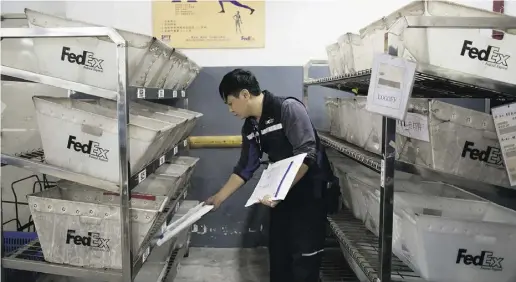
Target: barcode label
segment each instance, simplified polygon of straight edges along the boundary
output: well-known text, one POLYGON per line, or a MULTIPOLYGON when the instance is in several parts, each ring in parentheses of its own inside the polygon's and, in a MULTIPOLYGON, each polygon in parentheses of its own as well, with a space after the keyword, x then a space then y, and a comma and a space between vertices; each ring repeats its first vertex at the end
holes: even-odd
POLYGON ((138 88, 137 91, 137 98, 141 99, 145 98, 145 88, 138 88))
POLYGON ((382 159, 381 162, 381 187, 384 188, 385 186, 385 160, 382 159))
POLYGON ((138 183, 140 183, 145 180, 147 175, 146 174, 146 169, 142 171, 138 174, 138 183))
POLYGON ((143 254, 142 259, 143 264, 147 259, 150 253, 150 247, 147 247, 147 248, 143 254))

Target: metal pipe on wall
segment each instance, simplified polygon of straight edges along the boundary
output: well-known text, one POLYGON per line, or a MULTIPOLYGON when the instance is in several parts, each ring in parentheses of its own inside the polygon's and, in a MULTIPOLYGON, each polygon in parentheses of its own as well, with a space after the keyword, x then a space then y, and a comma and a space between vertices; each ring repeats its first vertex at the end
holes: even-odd
POLYGON ((238 135, 231 136, 189 136, 188 141, 190 148, 237 148, 241 147, 242 143, 242 136, 238 135))

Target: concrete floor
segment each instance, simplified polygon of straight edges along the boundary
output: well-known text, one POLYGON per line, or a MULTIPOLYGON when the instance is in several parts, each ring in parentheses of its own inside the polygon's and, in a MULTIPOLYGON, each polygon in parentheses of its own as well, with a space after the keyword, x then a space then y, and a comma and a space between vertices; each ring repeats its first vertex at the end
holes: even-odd
POLYGON ((177 282, 269 282, 268 257, 267 249, 263 248, 257 249, 235 249, 213 248, 190 248, 190 252, 189 257, 183 259, 176 277, 173 281, 177 282))

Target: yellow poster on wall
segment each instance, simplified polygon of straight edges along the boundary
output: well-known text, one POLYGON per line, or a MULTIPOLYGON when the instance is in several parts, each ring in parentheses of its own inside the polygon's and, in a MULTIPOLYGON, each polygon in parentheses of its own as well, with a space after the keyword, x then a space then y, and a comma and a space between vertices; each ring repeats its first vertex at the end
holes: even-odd
POLYGON ((175 48, 263 48, 265 44, 265 1, 235 1, 223 0, 219 1, 173 0, 166 1, 154 0, 152 5, 153 21, 153 32, 155 37, 175 48))

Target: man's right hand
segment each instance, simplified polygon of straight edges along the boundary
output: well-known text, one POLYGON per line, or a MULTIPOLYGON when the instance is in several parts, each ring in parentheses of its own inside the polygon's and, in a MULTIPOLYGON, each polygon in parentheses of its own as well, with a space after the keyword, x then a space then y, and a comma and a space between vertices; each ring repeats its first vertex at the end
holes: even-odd
POLYGON ((210 197, 206 200, 205 199, 205 204, 208 205, 212 205, 214 206, 213 210, 215 210, 219 208, 222 203, 225 199, 218 193, 210 197))

